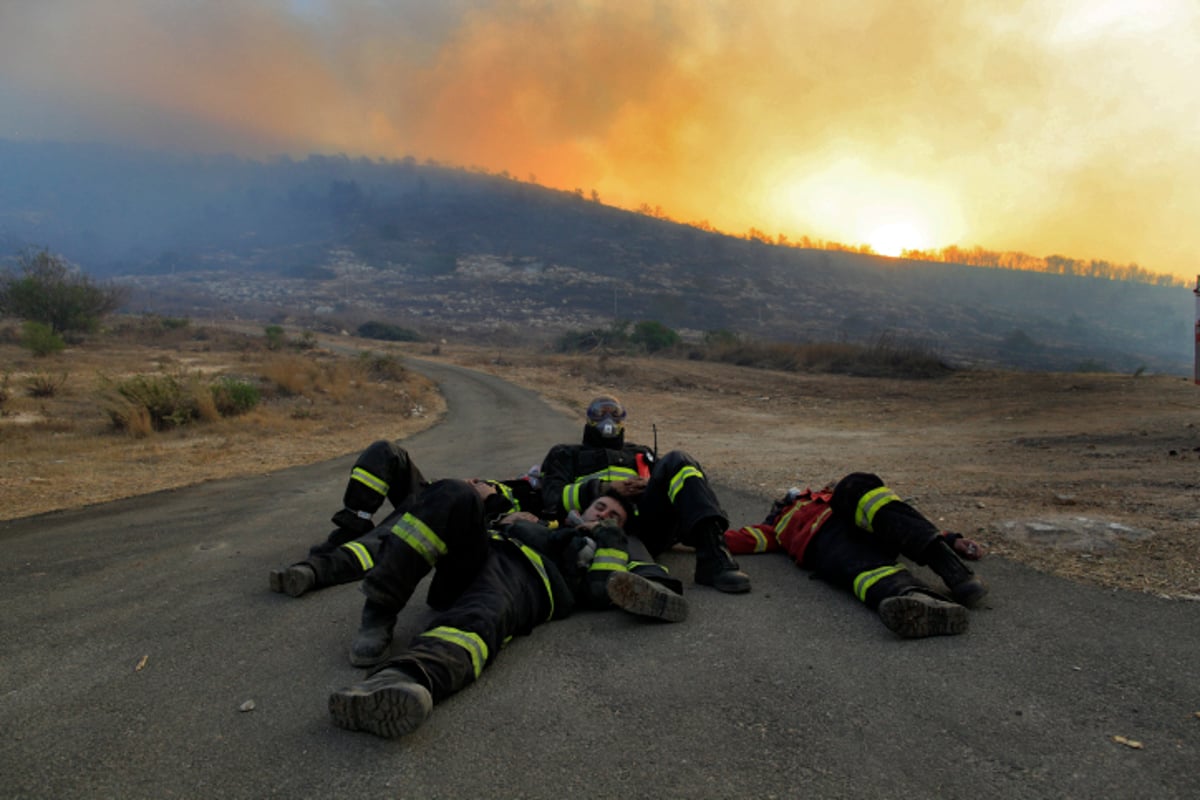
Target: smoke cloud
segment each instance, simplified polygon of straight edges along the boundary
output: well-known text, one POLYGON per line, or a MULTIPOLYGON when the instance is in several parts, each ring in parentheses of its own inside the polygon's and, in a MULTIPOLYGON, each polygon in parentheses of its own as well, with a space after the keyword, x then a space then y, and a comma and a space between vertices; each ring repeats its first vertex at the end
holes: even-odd
POLYGON ((0 138, 113 141, 182 151, 227 152, 256 157, 334 153, 377 158, 428 158, 599 194, 601 201, 632 208, 647 204, 682 222, 704 221, 733 234, 749 229, 857 244, 883 225, 904 225, 924 238, 913 246, 960 245, 1108 260, 1181 275, 1194 275, 1195 209, 1200 208, 1200 97, 1190 85, 1200 61, 1200 8, 1190 0, 1067 0, 1055 3, 902 3, 879 0, 708 0, 575 0, 122 0, 43 0, 0 6, 0 138))

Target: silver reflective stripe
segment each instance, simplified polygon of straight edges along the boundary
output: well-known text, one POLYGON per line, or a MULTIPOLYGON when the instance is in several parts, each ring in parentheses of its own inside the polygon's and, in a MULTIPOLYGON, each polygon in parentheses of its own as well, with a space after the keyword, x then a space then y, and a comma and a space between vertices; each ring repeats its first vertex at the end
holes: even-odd
POLYGON ((858 575, 855 579, 853 587, 855 596, 862 602, 866 603, 866 594, 875 583, 884 578, 906 570, 904 566, 899 564, 882 567, 858 575))
POLYGON ((582 484, 576 483, 565 485, 562 492, 562 503, 564 511, 579 511, 579 496, 582 484))
POLYGON ((858 504, 856 511, 856 525, 861 528, 873 532, 873 520, 879 509, 888 503, 899 500, 899 498, 890 488, 883 486, 870 491, 863 495, 858 504))
POLYGON ((364 545, 358 542, 350 542, 341 546, 353 553, 364 572, 369 570, 375 565, 370 553, 364 545))
POLYGON ((627 467, 614 465, 577 478, 576 482, 582 483, 592 479, 600 479, 610 481, 620 480, 639 477, 636 469, 627 467))
POLYGON ((550 580, 541 556, 532 548, 514 539, 508 539, 517 546, 535 568, 542 580, 546 591, 549 607, 549 613, 546 620, 552 619, 555 609, 555 600, 550 580))
POLYGON ((356 467, 352 469, 351 480, 356 480, 381 495, 386 496, 389 490, 389 484, 364 469, 356 467))
POLYGON ((767 552, 769 545, 768 537, 760 530, 751 526, 741 529, 745 532, 749 534, 753 537, 755 543, 753 552, 758 553, 767 552))
POLYGON ((596 551, 588 571, 627 571, 629 564, 629 557, 627 552, 611 548, 601 548, 596 551))
POLYGON ((443 626, 425 632, 421 635, 442 640, 458 646, 468 652, 472 662, 474 677, 478 679, 488 658, 488 648, 483 639, 475 633, 455 628, 443 626))
POLYGON ((422 521, 410 513, 405 513, 401 519, 393 526, 392 532, 419 554, 430 566, 434 566, 439 557, 445 555, 448 546, 422 521))
POLYGON ((670 501, 674 503, 676 496, 687 479, 692 477, 703 478, 703 474, 696 468, 692 466, 685 466, 676 473, 671 479, 668 493, 670 501))

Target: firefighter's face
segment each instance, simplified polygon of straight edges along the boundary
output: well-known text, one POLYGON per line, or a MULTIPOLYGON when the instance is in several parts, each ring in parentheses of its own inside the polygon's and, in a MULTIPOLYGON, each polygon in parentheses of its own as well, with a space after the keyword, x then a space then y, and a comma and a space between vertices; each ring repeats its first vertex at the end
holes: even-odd
POLYGON ((587 507, 582 515, 585 522, 595 522, 605 520, 613 520, 623 527, 626 521, 626 512, 619 502, 609 497, 600 497, 587 507))

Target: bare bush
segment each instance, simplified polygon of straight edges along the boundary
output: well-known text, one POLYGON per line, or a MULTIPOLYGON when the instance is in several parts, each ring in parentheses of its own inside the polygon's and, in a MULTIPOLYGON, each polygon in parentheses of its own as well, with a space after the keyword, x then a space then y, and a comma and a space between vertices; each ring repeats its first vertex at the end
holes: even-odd
POLYGON ((67 381, 68 376, 66 372, 55 375, 43 372, 37 372, 26 377, 25 382, 27 395, 36 398, 45 398, 54 397, 67 381))
POLYGON ((691 354, 706 360, 728 363, 738 366, 794 372, 828 373, 867 377, 886 377, 920 379, 943 377, 955 371, 934 350, 920 343, 901 341, 889 335, 883 335, 870 345, 842 342, 824 342, 797 344, 736 340, 715 342, 691 354))
POLYGON ((270 360, 264 363, 261 370, 263 377, 285 396, 303 395, 314 390, 320 369, 310 360, 301 356, 285 355, 270 360))

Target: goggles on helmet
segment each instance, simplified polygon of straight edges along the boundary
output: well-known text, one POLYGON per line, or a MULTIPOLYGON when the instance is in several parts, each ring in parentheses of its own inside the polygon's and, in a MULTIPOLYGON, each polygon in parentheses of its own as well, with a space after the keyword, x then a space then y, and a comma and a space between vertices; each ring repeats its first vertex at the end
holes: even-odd
POLYGON ((609 398, 600 398, 593 401, 587 409, 587 416, 590 422, 598 423, 607 418, 617 422, 624 421, 626 413, 622 405, 616 400, 609 398))
POLYGON ((623 423, 626 413, 619 401, 609 397, 600 397, 592 401, 587 410, 588 426, 596 429, 602 437, 607 439, 619 436, 623 430, 623 423))

